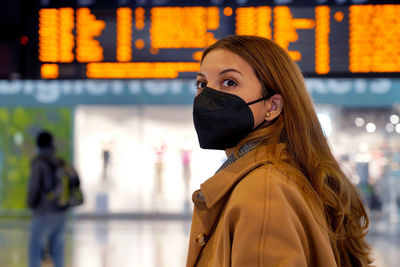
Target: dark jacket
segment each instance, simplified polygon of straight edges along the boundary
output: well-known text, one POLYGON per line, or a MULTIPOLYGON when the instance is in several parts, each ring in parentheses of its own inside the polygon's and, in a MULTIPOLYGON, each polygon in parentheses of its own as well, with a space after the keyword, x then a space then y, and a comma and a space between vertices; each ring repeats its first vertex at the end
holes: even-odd
POLYGON ((40 150, 37 157, 32 161, 31 166, 31 171, 29 181, 27 205, 32 209, 34 213, 39 214, 54 212, 58 212, 65 211, 67 208, 60 208, 45 196, 55 188, 56 182, 55 172, 58 165, 62 164, 62 161, 56 158, 54 154, 54 149, 50 148, 40 150))

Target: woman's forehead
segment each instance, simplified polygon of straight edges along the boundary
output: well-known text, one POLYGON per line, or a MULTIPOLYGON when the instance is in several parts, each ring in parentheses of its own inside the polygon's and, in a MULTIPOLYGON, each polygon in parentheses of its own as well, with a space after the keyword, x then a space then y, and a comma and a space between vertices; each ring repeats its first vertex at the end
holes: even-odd
POLYGON ((209 72, 214 73, 218 73, 223 71, 227 69, 234 69, 244 74, 248 72, 252 72, 252 68, 249 63, 246 62, 243 58, 227 49, 215 49, 208 53, 205 57, 200 67, 200 73, 204 75, 208 74, 209 72))

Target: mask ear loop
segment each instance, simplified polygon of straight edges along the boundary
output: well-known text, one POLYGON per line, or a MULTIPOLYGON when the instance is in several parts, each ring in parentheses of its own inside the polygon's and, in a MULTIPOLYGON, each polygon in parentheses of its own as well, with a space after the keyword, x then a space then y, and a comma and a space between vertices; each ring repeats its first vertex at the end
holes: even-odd
POLYGON ((276 94, 276 92, 272 92, 272 93, 271 95, 269 91, 273 91, 269 89, 268 91, 267 89, 269 96, 265 96, 259 99, 252 101, 248 103, 245 104, 250 105, 257 103, 261 101, 266 100, 270 98, 274 95, 276 94))
MULTIPOLYGON (((262 101, 265 100, 269 99, 272 96, 267 96, 269 97, 263 97, 259 99, 252 101, 248 103, 246 103, 248 106, 262 101)), ((254 128, 253 127, 253 131, 257 129, 263 124, 264 124, 265 121, 262 122, 254 128)))
POLYGON ((262 98, 252 101, 248 103, 245 104, 250 105, 263 101, 264 100, 270 99, 269 98, 269 97, 262 97, 262 98))
MULTIPOLYGON (((264 100, 270 99, 269 98, 271 97, 262 97, 262 98, 252 101, 248 103, 245 104, 250 105, 263 101, 264 100)), ((265 121, 262 122, 254 128, 253 127, 253 131, 257 129, 263 124, 264 124, 265 121)))

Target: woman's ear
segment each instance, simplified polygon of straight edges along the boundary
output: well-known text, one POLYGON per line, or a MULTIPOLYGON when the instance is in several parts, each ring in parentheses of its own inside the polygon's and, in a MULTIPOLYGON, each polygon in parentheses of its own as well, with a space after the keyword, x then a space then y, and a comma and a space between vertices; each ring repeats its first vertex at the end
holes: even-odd
POLYGON ((281 113, 283 108, 283 100, 281 95, 280 94, 276 94, 267 100, 269 103, 269 107, 266 113, 265 120, 267 121, 271 121, 278 117, 281 113))

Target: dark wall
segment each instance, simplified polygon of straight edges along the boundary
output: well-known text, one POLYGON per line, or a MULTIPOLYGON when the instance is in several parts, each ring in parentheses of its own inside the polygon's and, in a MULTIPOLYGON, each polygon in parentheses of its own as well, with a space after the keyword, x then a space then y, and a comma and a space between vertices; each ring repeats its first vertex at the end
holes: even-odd
POLYGON ((1 31, 0 38, 0 79, 19 78, 28 78, 33 77, 34 63, 35 56, 36 36, 35 32, 37 27, 35 23, 39 4, 39 0, 14 0, 12 1, 0 1, 0 27, 1 31), (21 37, 23 41, 21 43, 21 37))

